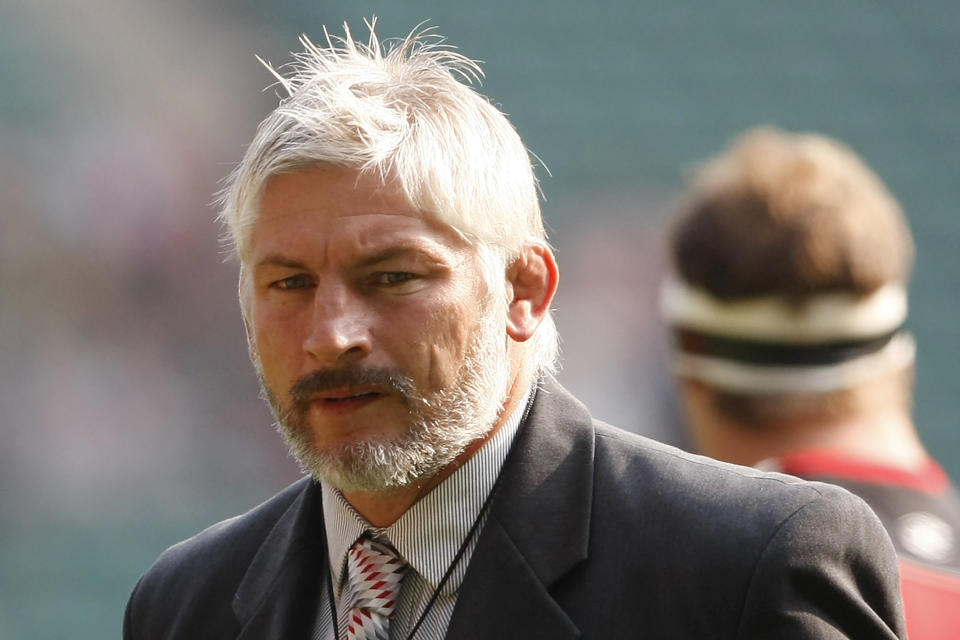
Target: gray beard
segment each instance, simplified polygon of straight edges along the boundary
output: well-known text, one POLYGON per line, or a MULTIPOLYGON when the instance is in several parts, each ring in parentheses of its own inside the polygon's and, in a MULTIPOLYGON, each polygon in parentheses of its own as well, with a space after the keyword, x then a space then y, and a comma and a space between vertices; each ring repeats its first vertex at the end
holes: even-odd
POLYGON ((290 393, 292 401, 285 407, 266 385, 261 368, 257 367, 263 397, 267 400, 276 418, 275 425, 303 470, 322 483, 346 492, 383 492, 412 485, 418 481, 433 477, 448 465, 472 443, 488 434, 502 411, 508 388, 510 368, 500 315, 487 309, 475 331, 455 380, 448 388, 427 394, 420 391, 410 378, 397 371, 358 369, 335 372, 320 372, 300 380, 290 393), (377 382, 391 388, 403 398, 409 413, 408 427, 403 433, 390 437, 381 436, 322 449, 318 448, 306 416, 309 403, 301 400, 318 387, 348 384, 377 382))

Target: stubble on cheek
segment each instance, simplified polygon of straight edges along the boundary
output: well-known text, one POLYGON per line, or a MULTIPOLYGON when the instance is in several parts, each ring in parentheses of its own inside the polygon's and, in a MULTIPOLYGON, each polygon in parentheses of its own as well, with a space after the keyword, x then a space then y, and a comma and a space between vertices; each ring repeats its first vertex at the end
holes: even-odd
POLYGON ((466 315, 464 308, 458 307, 441 315, 437 314, 430 318, 431 329, 426 332, 428 342, 419 346, 423 349, 427 370, 427 379, 430 389, 434 391, 445 391, 457 382, 473 332, 473 327, 464 327, 462 320, 466 315))

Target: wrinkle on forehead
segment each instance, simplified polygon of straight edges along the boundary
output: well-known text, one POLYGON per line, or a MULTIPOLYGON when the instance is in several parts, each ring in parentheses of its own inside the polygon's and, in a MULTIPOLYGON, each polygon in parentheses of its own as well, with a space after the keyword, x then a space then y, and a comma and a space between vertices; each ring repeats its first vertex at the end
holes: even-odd
POLYGON ((251 253, 250 263, 254 269, 263 265, 298 266, 308 262, 315 264, 325 263, 334 256, 350 260, 360 266, 413 255, 434 265, 457 266, 465 264, 474 253, 472 246, 444 227, 422 223, 419 218, 396 215, 367 214, 350 216, 338 216, 332 219, 317 220, 309 213, 302 212, 278 218, 264 219, 259 226, 251 253))
POLYGON ((365 214, 381 216, 404 216, 421 220, 429 227, 451 238, 455 237, 463 244, 475 246, 476 238, 455 226, 444 216, 436 212, 419 208, 412 203, 407 194, 396 181, 372 174, 342 167, 319 166, 274 175, 267 180, 259 203, 259 214, 253 224, 255 228, 260 219, 277 215, 307 213, 325 216, 331 219, 365 214))
POLYGON ((398 187, 384 184, 374 177, 349 169, 334 167, 315 167, 271 176, 266 182, 260 204, 260 214, 276 205, 294 211, 313 208, 320 205, 332 212, 343 207, 345 201, 356 209, 348 213, 373 213, 419 215, 419 211, 398 187))

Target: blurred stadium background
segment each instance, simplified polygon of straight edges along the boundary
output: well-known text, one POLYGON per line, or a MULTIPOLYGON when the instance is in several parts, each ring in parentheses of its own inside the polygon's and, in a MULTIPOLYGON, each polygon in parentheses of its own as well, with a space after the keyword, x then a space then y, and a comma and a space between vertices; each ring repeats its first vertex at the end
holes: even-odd
POLYGON ((377 14, 381 35, 403 35, 425 18, 469 56, 483 60, 488 77, 481 89, 509 114, 527 143, 553 173, 541 171, 546 213, 563 272, 557 310, 566 359, 561 379, 603 419, 683 446, 663 368, 664 334, 654 315, 655 285, 662 271, 661 233, 665 216, 686 172, 745 128, 762 123, 827 133, 849 142, 874 167, 904 204, 920 250, 913 286, 912 326, 920 343, 917 415, 924 440, 954 476, 960 478, 957 384, 960 374, 960 329, 954 315, 960 302, 960 4, 947 0, 922 2, 693 3, 640 0, 488 0, 482 3, 440 1, 174 0, 0 0, 0 532, 0 639, 118 638, 125 599, 141 572, 165 546, 265 498, 298 476, 256 395, 235 298, 235 269, 219 252, 211 196, 276 98, 255 55, 283 64, 303 31, 319 40, 325 23, 338 33, 344 20, 363 34, 362 18, 377 14))

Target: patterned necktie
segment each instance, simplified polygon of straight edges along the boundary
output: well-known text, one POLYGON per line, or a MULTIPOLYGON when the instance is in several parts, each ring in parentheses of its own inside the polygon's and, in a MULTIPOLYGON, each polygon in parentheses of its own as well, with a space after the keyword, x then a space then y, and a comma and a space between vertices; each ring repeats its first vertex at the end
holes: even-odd
POLYGON ((364 535, 349 549, 347 562, 349 590, 345 595, 348 603, 352 603, 346 636, 348 640, 388 640, 389 617, 393 612, 401 580, 408 567, 395 550, 364 535))

